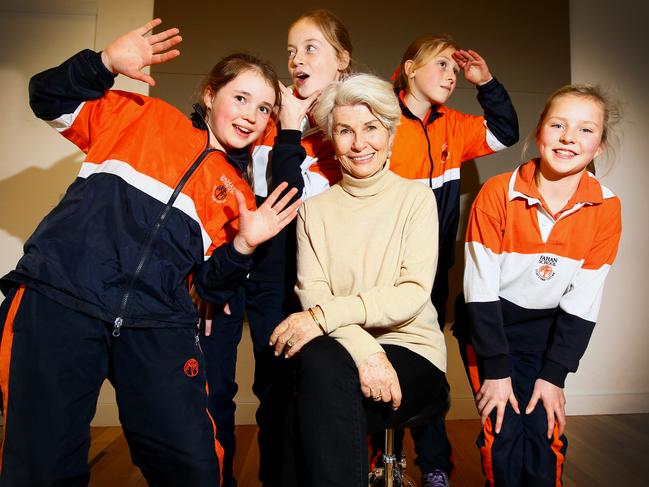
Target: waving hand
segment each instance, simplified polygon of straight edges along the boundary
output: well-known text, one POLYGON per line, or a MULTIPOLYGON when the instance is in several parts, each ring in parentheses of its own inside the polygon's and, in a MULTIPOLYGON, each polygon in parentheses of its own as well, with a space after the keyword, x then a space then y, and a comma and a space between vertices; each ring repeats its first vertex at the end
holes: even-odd
POLYGON ((104 65, 115 74, 123 74, 133 79, 140 80, 154 87, 155 83, 153 78, 142 71, 145 67, 156 64, 163 63, 176 57, 181 53, 176 49, 170 49, 182 41, 178 28, 172 28, 157 34, 146 36, 152 29, 161 24, 162 19, 154 19, 143 26, 123 35, 107 46, 101 54, 104 65))
POLYGON ((242 254, 251 254, 258 245, 273 237, 295 218, 301 202, 299 199, 289 205, 290 202, 297 193, 298 189, 292 188, 279 198, 289 185, 283 181, 254 212, 247 209, 243 195, 237 190, 235 194, 239 204, 239 231, 233 242, 235 249, 242 254))

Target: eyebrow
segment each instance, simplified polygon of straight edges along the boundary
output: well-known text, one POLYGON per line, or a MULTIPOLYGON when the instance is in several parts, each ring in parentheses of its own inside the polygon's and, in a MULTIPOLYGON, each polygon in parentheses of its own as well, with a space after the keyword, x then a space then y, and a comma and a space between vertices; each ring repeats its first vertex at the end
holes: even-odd
MULTIPOLYGON (((590 124, 598 126, 602 125, 596 121, 592 120, 579 120, 576 122, 584 124, 590 124)), ((555 119, 565 121, 569 120, 565 117, 563 117, 558 115, 554 115, 549 117, 548 116, 547 120, 551 120, 555 119)))
MULTIPOLYGON (((310 38, 303 41, 302 42, 302 43, 306 43, 313 42, 322 43, 322 40, 315 38, 310 38)), ((295 45, 293 44, 287 44, 287 47, 295 47, 295 45)))
POLYGON ((452 57, 444 55, 439 55, 435 57, 439 58, 444 59, 454 64, 455 64, 455 66, 459 68, 459 66, 455 60, 452 57))
MULTIPOLYGON (((235 93, 240 94, 247 96, 251 96, 253 95, 249 92, 244 90, 235 90, 235 93)), ((261 104, 265 105, 271 108, 274 106, 274 105, 267 101, 262 101, 261 104)))
MULTIPOLYGON (((371 120, 363 123, 363 127, 374 123, 381 123, 379 119, 378 118, 374 118, 371 120)), ((334 127, 339 127, 352 128, 351 125, 342 122, 338 122, 334 124, 334 127)))

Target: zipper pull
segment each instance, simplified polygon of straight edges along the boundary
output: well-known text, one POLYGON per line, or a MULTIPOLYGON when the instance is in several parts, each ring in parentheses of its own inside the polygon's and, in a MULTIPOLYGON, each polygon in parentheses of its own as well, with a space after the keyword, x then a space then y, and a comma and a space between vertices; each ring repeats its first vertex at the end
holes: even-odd
POLYGON ((117 317, 114 322, 114 329, 112 333, 113 338, 114 337, 119 337, 120 335, 120 330, 123 324, 123 320, 121 317, 117 317))

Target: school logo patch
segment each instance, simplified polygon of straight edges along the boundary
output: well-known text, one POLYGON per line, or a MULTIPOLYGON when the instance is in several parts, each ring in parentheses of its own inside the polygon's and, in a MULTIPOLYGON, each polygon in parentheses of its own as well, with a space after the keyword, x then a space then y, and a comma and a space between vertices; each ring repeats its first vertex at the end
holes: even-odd
POLYGON ((538 278, 544 281, 551 279, 555 274, 555 268, 557 264, 558 258, 556 257, 541 255, 538 263, 539 265, 535 271, 538 278))
POLYGON ((223 204, 225 201, 227 197, 227 189, 225 185, 221 184, 222 185, 215 185, 212 191, 212 198, 216 203, 223 204))
POLYGON ((442 163, 445 163, 447 161, 450 154, 448 150, 448 143, 445 141, 442 146, 441 158, 440 159, 442 163))
POLYGON ((188 359, 184 365, 184 373, 189 377, 194 377, 198 375, 199 371, 199 365, 197 360, 193 358, 189 359, 188 359))

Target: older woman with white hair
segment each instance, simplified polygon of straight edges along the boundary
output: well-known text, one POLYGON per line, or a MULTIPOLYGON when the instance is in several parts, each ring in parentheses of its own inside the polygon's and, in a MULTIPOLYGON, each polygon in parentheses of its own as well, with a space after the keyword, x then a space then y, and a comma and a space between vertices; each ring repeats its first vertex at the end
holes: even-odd
POLYGON ((296 291, 305 311, 291 315, 277 326, 271 337, 276 353, 298 357, 297 392, 297 430, 308 478, 305 482, 313 486, 368 486, 367 434, 398 425, 432 403, 446 403, 449 390, 445 378, 446 354, 444 341, 430 297, 437 261, 437 215, 435 197, 428 187, 396 175, 389 170, 390 148, 401 112, 390 84, 370 75, 360 74, 331 84, 322 95, 314 114, 318 125, 332 141, 343 175, 342 180, 327 191, 304 202, 297 218, 298 276, 296 291))

